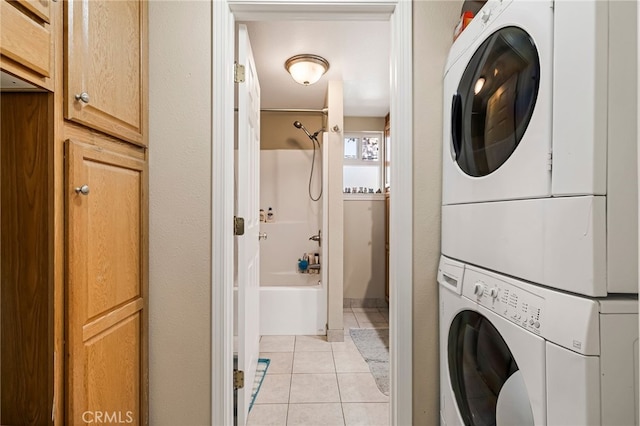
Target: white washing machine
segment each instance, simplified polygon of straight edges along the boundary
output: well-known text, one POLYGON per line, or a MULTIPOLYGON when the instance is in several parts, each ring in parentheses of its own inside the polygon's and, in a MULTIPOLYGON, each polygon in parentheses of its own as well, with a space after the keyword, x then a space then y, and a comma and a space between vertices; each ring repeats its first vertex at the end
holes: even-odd
POLYGON ((638 425, 638 304, 636 295, 602 299, 591 299, 539 287, 442 257, 438 273, 440 305, 441 425, 563 425, 638 425))
POLYGON ((637 157, 636 152, 637 2, 611 1, 552 1, 490 0, 452 46, 444 76, 443 176, 443 253, 454 258, 548 286, 590 296, 605 296, 610 293, 637 293, 637 157), (501 242, 487 248, 486 241, 501 242))

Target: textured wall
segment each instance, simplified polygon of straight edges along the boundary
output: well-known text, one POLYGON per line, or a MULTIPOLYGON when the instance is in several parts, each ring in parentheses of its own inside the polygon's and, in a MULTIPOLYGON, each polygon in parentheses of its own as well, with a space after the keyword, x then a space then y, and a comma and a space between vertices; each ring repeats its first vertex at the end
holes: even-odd
POLYGON ((344 297, 357 299, 372 298, 385 299, 386 266, 385 251, 385 200, 344 200, 344 297))
POLYGON ((298 113, 276 112, 261 112, 261 149, 312 149, 312 143, 302 129, 298 129, 293 126, 293 121, 300 121, 309 132, 313 133, 322 128, 325 120, 325 116, 318 113, 298 113))
POLYGON ((150 425, 210 425, 211 397, 211 326, 210 264, 211 260, 211 205, 211 3, 199 1, 151 1, 149 5, 150 82, 150 286, 150 425))
POLYGON ((383 131, 385 123, 385 117, 345 117, 344 120, 345 132, 356 131, 383 131))
POLYGON ((453 29, 458 19, 462 1, 413 1, 413 29, 414 109, 413 113, 414 155, 413 171, 414 179, 414 235, 413 338, 413 358, 414 362, 413 385, 413 424, 439 424, 438 290, 436 278, 440 249, 441 175, 442 149, 442 82, 444 66, 452 40, 453 29))

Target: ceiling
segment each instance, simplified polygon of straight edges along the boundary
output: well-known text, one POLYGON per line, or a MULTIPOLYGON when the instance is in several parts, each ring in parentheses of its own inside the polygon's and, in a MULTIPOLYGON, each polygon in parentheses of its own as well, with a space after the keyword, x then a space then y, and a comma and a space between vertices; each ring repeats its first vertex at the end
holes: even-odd
POLYGON ((390 47, 390 25, 388 21, 258 21, 254 22, 243 22, 248 28, 261 89, 261 108, 303 109, 322 109, 325 105, 328 80, 343 80, 344 116, 365 116, 384 117, 389 111, 390 87, 389 61, 390 47), (283 67, 289 57, 303 53, 309 53, 324 57, 331 64, 328 72, 314 85, 304 86, 295 82, 283 67))

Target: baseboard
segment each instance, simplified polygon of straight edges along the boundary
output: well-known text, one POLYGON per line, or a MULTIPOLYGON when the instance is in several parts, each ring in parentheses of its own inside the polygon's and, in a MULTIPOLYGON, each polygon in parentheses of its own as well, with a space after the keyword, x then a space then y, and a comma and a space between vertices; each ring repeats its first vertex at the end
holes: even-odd
POLYGON ((388 304, 384 298, 361 298, 363 299, 355 298, 343 298, 343 308, 384 308, 388 307, 388 304))

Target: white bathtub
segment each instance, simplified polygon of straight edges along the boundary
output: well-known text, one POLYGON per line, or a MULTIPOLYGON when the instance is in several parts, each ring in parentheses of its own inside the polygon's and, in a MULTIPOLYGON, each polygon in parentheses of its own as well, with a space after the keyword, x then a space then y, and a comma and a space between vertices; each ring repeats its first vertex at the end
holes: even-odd
POLYGON ((327 315, 326 292, 321 283, 317 281, 319 275, 315 275, 316 280, 314 285, 300 285, 260 286, 260 335, 326 335, 326 321, 327 315))
MULTIPOLYGON (((279 285, 260 285, 260 335, 325 335, 327 318, 327 299, 326 290, 320 282, 321 274, 303 274, 291 272, 269 274, 270 283, 279 285)), ((234 312, 237 308, 237 288, 234 288, 234 312)), ((234 314, 234 323, 237 318, 234 314)))

